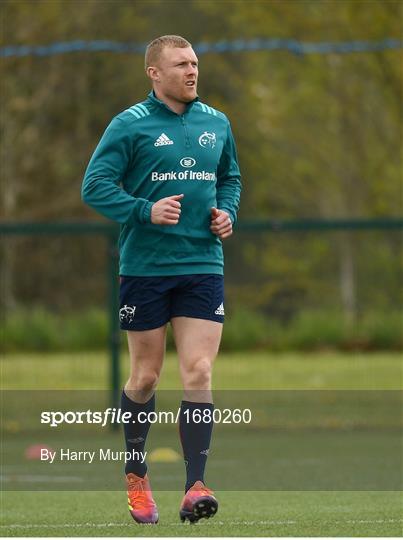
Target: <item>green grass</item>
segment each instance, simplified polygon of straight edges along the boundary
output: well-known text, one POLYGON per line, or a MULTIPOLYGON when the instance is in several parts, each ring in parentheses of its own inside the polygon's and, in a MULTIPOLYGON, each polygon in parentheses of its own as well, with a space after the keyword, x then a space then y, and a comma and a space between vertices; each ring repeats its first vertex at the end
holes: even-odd
MULTIPOLYGON (((214 368, 214 386, 218 389, 259 389, 266 390, 277 389, 281 390, 292 389, 398 389, 402 388, 403 361, 400 354, 387 352, 356 353, 323 352, 319 353, 246 353, 223 354, 218 355, 214 368)), ((0 364, 2 384, 3 389, 99 389, 108 388, 108 378, 109 368, 107 353, 22 353, 4 355, 0 364)), ((167 355, 160 381, 159 389, 180 389, 179 372, 175 355, 171 353, 167 355)), ((128 374, 128 357, 125 351, 122 355, 122 382, 128 374)))
POLYGON ((403 521, 401 512, 402 498, 400 493, 384 492, 247 492, 216 492, 220 505, 219 512, 213 519, 201 521, 193 526, 181 523, 177 515, 182 494, 178 492, 156 492, 155 497, 160 513, 160 523, 155 526, 139 526, 133 522, 126 509, 126 497, 124 492, 57 492, 26 493, 10 492, 5 495, 2 503, 4 514, 1 530, 3 536, 168 536, 176 537, 259 536, 401 536, 403 521))
MULTIPOLYGON (((156 526, 137 526, 127 513, 125 492, 118 491, 120 468, 104 470, 106 477, 115 479, 107 491, 28 491, 39 487, 27 479, 17 486, 18 491, 7 491, 12 484, 3 483, 1 536, 205 536, 401 536, 403 531, 401 491, 383 491, 364 486, 360 492, 347 483, 341 488, 347 491, 330 490, 341 474, 351 479, 355 461, 363 473, 351 482, 368 477, 370 483, 374 469, 383 485, 390 485, 390 477, 402 475, 401 465, 395 470, 379 467, 385 447, 395 446, 395 458, 402 449, 396 425, 401 421, 398 410, 387 426, 388 409, 377 408, 376 393, 373 402, 362 401, 356 408, 354 393, 348 393, 350 402, 343 403, 341 409, 334 409, 332 401, 325 401, 315 415, 316 428, 307 408, 299 411, 297 403, 278 402, 270 415, 270 430, 266 432, 267 419, 251 434, 250 445, 243 439, 225 448, 226 438, 217 427, 214 453, 210 458, 207 475, 220 503, 219 513, 212 519, 192 526, 181 524, 177 515, 182 492, 172 491, 183 479, 183 464, 151 464, 150 470, 156 491, 155 496, 160 512, 160 523, 156 526), (277 491, 251 491, 251 481, 244 482, 238 463, 231 466, 231 453, 243 448, 242 457, 249 447, 247 462, 251 476, 261 485, 272 484, 277 491), (331 470, 326 487, 326 471, 339 451, 347 458, 345 469, 342 454, 338 470, 331 470), (219 474, 241 486, 238 492, 217 490, 226 484, 218 479, 219 474), (317 473, 317 487, 309 491, 310 473, 317 473), (296 477, 300 480, 301 491, 288 491, 296 477), (354 424, 340 422, 349 412, 353 415, 354 424), (262 452, 263 445, 268 445, 267 466, 262 452), (276 432, 276 422, 289 427, 276 432), (382 420, 380 432, 376 428, 382 420)), ((324 352, 320 353, 252 353, 220 354, 215 366, 215 387, 221 389, 262 390, 397 390, 402 388, 402 358, 394 353, 348 354, 324 352)), ((21 354, 4 356, 0 366, 4 389, 107 389, 108 358, 105 353, 76 353, 72 354, 21 354)), ((24 432, 14 433, 11 425, 3 450, 9 464, 21 462, 21 449, 25 448, 24 432), (8 453, 16 458, 14 462, 8 458, 8 453)), ((160 389, 180 389, 176 357, 168 354, 161 380, 160 389)), ((150 444, 179 448, 176 433, 160 430, 157 425, 150 433, 150 444)), ((35 462, 24 466, 32 474, 43 471, 48 465, 35 462)), ((128 360, 125 352, 122 359, 122 380, 126 377, 128 360)), ((119 447, 119 434, 105 434, 119 447)), ((29 420, 29 403, 22 405, 25 420, 29 420)), ((69 470, 58 464, 58 472, 69 470)), ((37 435, 46 441, 46 432, 37 435)), ((35 423, 29 435, 35 434, 35 423)), ((75 433, 76 445, 80 435, 75 433)))

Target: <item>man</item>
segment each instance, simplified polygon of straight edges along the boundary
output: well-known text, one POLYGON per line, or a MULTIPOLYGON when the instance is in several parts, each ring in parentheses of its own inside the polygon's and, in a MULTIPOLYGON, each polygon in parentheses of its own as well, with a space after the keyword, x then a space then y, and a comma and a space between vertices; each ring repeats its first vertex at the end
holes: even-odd
MULTIPOLYGON (((131 413, 134 423, 125 424, 126 449, 143 452, 150 423, 134 422, 141 412, 143 418, 155 409, 154 393, 164 360, 167 323, 172 325, 184 391, 179 423, 187 476, 184 496, 180 510, 180 519, 193 521, 214 515, 219 504, 204 482, 204 472, 211 439, 213 407, 211 391, 212 364, 218 352, 224 318, 223 264, 222 241, 231 235, 239 204, 241 186, 235 146, 229 122, 224 114, 199 101, 197 96, 198 60, 189 42, 178 36, 162 36, 149 43, 145 56, 145 69, 153 87, 146 100, 118 114, 107 128, 88 165, 82 188, 83 200, 105 216, 121 223, 120 248, 121 309, 119 313, 121 328, 127 331, 130 360, 130 375, 122 394, 121 411, 131 413), (205 421, 192 416, 199 410, 205 421)), ((157 523, 158 515, 144 463, 128 461, 125 468, 130 512, 137 523, 157 523)))

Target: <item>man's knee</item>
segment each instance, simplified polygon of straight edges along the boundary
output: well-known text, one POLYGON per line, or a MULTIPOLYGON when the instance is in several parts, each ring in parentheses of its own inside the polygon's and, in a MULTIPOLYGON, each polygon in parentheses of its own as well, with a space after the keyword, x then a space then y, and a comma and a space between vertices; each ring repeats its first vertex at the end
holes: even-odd
POLYGON ((159 378, 159 374, 155 371, 149 371, 145 372, 136 372, 131 375, 127 383, 125 389, 132 390, 150 393, 156 388, 159 378))
POLYGON ((184 387, 189 390, 193 389, 198 390, 209 389, 211 384, 212 360, 202 357, 200 358, 196 358, 192 361, 188 361, 184 367, 183 365, 181 370, 184 387))

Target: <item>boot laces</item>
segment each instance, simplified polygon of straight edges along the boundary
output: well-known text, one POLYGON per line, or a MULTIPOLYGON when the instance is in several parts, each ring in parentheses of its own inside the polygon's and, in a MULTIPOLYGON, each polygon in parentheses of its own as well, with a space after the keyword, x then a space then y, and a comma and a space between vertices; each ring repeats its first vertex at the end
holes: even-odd
POLYGON ((206 487, 203 488, 199 490, 197 491, 199 491, 204 495, 208 496, 213 495, 213 491, 210 489, 206 487))
POLYGON ((138 479, 140 480, 135 480, 129 481, 128 486, 129 487, 128 492, 128 497, 132 506, 143 505, 141 506, 148 505, 147 491, 144 488, 145 481, 142 479, 138 479))
POLYGON ((194 487, 190 490, 193 491, 197 493, 197 494, 201 494, 203 496, 210 496, 214 494, 214 492, 213 491, 203 484, 200 484, 195 487, 194 487))

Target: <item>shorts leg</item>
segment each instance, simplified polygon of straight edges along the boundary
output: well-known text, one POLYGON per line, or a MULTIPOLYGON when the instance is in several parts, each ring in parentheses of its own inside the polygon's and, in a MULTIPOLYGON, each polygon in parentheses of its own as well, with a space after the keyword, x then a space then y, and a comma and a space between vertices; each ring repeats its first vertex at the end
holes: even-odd
POLYGON ((223 323, 224 321, 224 279, 222 275, 210 274, 197 274, 193 275, 177 277, 178 281, 177 285, 172 291, 170 318, 179 317, 189 317, 203 319, 223 323))
POLYGON ((170 290, 172 286, 170 278, 162 277, 145 277, 121 276, 120 281, 120 305, 119 314, 120 326, 121 330, 138 331, 151 330, 165 325, 170 320, 170 290))

